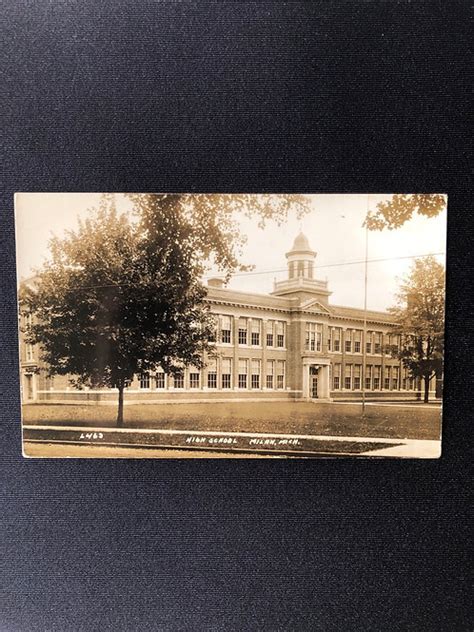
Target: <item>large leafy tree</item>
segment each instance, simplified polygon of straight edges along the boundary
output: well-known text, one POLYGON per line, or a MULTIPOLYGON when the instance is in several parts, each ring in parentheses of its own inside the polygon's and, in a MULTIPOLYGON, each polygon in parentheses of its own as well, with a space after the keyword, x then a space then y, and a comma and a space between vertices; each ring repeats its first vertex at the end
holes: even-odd
POLYGON ((398 331, 401 335, 402 342, 398 356, 403 361, 403 365, 408 368, 412 377, 422 378, 424 385, 424 402, 428 403, 430 381, 433 377, 442 375, 444 344, 444 332, 445 274, 444 267, 432 256, 424 258, 415 259, 410 272, 401 285, 397 297, 398 305, 390 310, 398 324, 398 331))
POLYGON ((372 210, 367 213, 366 222, 367 227, 371 230, 396 229, 400 227, 414 215, 418 214, 427 217, 434 217, 440 214, 446 207, 446 197, 441 194, 395 194, 385 201, 378 203, 375 210, 372 210))
POLYGON ((208 351, 213 322, 205 302, 206 290, 200 279, 208 266, 213 264, 227 277, 240 267, 239 260, 244 238, 239 232, 236 212, 259 216, 261 224, 271 218, 281 222, 290 209, 300 215, 307 210, 306 197, 294 195, 244 195, 130 194, 134 210, 131 216, 117 212, 114 195, 103 195, 100 207, 63 238, 52 238, 50 245, 50 258, 39 271, 33 288, 23 287, 21 299, 36 317, 27 334, 29 342, 40 345, 42 356, 50 374, 70 375, 74 386, 105 386, 118 388, 117 426, 123 424, 124 389, 135 374, 152 370, 159 364, 168 374, 178 375, 186 365, 202 367, 204 351, 208 351))
POLYGON ((206 264, 212 263, 229 277, 234 271, 248 269, 240 264, 239 260, 246 237, 240 231, 238 216, 245 216, 249 218, 257 217, 259 227, 264 228, 266 220, 273 220, 279 223, 285 220, 290 212, 300 217, 309 210, 309 198, 303 195, 293 194, 270 195, 266 194, 204 194, 127 194, 134 202, 136 212, 150 235, 156 233, 158 225, 157 218, 163 214, 173 213, 185 232, 186 242, 193 250, 199 263, 199 272, 203 271, 206 264))

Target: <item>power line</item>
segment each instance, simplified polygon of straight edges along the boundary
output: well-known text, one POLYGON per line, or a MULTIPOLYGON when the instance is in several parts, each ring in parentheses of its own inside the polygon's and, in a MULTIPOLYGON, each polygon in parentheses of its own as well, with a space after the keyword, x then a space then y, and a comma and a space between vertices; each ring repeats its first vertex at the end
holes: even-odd
MULTIPOLYGON (((444 251, 435 253, 429 253, 418 255, 381 258, 368 260, 367 263, 373 263, 394 260, 412 259, 432 256, 445 255, 444 251)), ((133 283, 120 283, 116 284, 109 284, 85 286, 75 286, 74 289, 101 289, 117 287, 130 287, 136 284, 133 283)), ((262 271, 256 271, 237 273, 231 275, 231 278, 242 276, 252 276, 283 272, 287 272, 287 268, 282 269, 277 269, 262 271)), ((365 264, 365 260, 358 260, 356 261, 340 262, 318 266, 314 266, 316 270, 325 268, 340 267, 351 265, 365 264)), ((214 275, 206 275, 202 279, 219 278, 218 274, 214 275)))
MULTIPOLYGON (((412 259, 432 256, 445 255, 444 251, 443 252, 431 253, 416 255, 370 259, 366 262, 368 263, 383 262, 393 260, 412 259)), ((365 264, 365 260, 355 260, 357 261, 340 262, 329 264, 315 266, 315 270, 352 265, 365 264)), ((277 269, 261 271, 252 271, 232 274, 232 277, 268 274, 282 272, 287 272, 287 268, 282 269, 277 269)), ((216 275, 207 275, 203 278, 207 279, 216 277, 220 277, 217 273, 216 275)))

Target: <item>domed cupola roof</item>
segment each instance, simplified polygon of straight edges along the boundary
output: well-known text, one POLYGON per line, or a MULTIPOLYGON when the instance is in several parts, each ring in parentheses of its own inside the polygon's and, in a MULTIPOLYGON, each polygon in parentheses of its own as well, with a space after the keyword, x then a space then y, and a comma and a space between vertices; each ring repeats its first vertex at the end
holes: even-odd
POLYGON ((286 255, 286 256, 298 254, 309 254, 314 256, 316 254, 311 248, 308 239, 304 233, 300 231, 300 232, 296 237, 294 241, 293 245, 290 251, 286 255))

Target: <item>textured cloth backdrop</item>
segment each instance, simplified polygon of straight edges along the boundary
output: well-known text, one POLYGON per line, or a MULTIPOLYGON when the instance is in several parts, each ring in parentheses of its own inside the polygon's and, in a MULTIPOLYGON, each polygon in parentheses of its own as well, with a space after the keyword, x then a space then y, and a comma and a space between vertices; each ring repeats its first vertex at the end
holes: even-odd
POLYGON ((1 313, 2 521, 3 596, 0 627, 5 632, 187 630, 471 630, 467 584, 467 443, 472 426, 467 410, 471 396, 472 351, 467 342, 473 326, 467 317, 472 271, 466 118, 468 86, 468 3, 419 1, 209 2, 8 0, 0 6, 2 83, 1 313), (447 346, 443 456, 440 461, 334 460, 273 461, 23 460, 20 446, 13 198, 14 191, 440 192, 449 194, 447 346))

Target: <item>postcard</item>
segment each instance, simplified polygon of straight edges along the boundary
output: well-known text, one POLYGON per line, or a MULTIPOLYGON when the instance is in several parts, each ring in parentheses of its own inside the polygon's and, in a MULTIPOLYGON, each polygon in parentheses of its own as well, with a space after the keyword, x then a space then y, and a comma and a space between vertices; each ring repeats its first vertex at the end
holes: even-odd
POLYGON ((441 417, 443 380, 446 227, 447 197, 441 194, 385 194, 17 193, 15 197, 23 454, 28 457, 123 458, 249 458, 364 457, 438 458, 441 453, 441 417))

